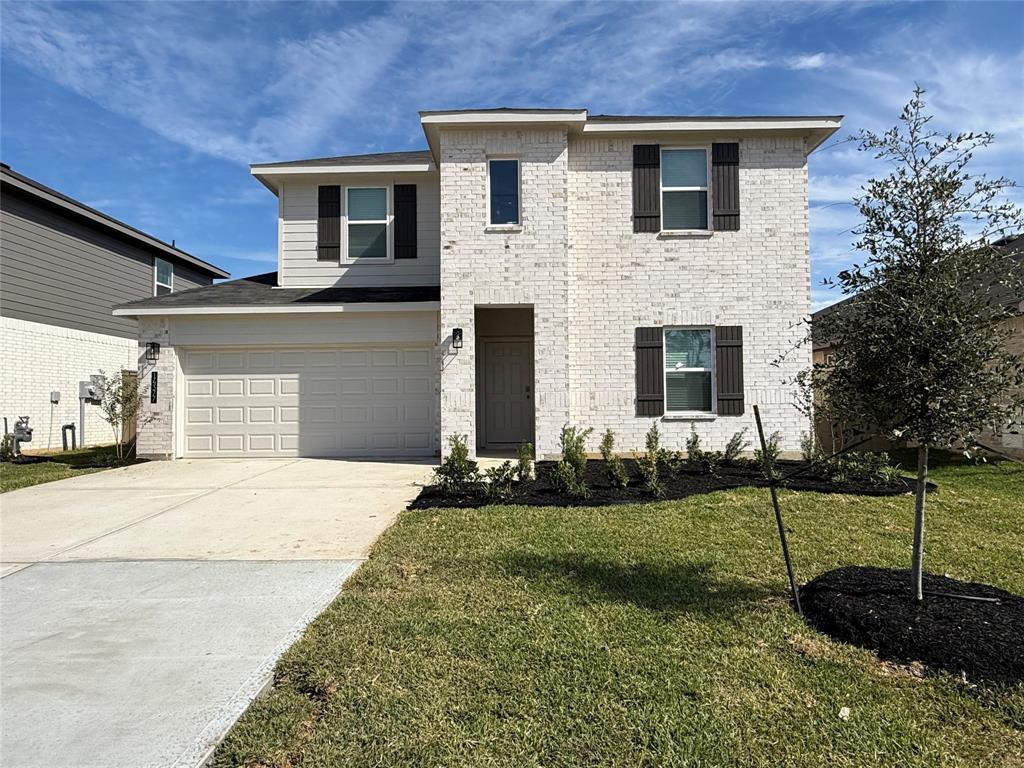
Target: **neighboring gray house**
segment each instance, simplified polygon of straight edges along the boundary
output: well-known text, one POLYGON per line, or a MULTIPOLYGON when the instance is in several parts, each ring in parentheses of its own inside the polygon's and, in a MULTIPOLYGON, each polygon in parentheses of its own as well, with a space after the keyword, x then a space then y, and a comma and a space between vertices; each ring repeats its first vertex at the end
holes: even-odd
POLYGON ((793 375, 810 364, 810 350, 791 351, 810 309, 807 157, 840 126, 840 117, 589 116, 586 110, 488 109, 420 113, 427 150, 253 165, 251 173, 279 199, 277 272, 123 305, 114 314, 140 320, 140 346, 160 343, 160 358, 142 372, 159 374, 159 396, 139 437, 140 453, 165 457, 438 455, 453 434, 468 435, 473 449, 507 452, 524 440, 534 441, 539 457, 559 454, 559 433, 565 422, 594 427, 591 450, 606 427, 616 431, 622 450, 640 449, 651 423, 659 423, 667 447, 681 448, 693 427, 715 448, 753 421, 751 404, 763 405, 769 429, 781 431, 783 449, 795 449, 810 426, 794 406, 793 375))
MULTIPOLYGON (((0 382, 0 415, 10 419, 28 415, 35 434, 30 448, 58 447, 61 443, 61 425, 79 422, 78 383, 103 370, 108 374, 137 367, 137 322, 131 317, 114 317, 112 307, 127 301, 209 285, 216 278, 228 277, 228 273, 1 165, 0 170, 0 382), (59 403, 51 403, 51 392, 59 392, 59 403)), ((89 444, 112 442, 113 436, 94 406, 87 408, 86 438, 89 444)))

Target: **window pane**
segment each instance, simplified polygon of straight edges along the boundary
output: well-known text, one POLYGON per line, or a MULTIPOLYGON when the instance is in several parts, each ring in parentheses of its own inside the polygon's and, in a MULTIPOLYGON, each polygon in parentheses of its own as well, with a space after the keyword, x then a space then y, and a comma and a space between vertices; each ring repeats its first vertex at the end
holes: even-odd
POLYGON ((709 329, 665 329, 665 364, 668 371, 678 368, 705 368, 710 369, 712 365, 711 348, 711 333, 709 329))
POLYGON ((708 224, 707 215, 707 192, 701 191, 689 191, 685 192, 663 192, 663 201, 662 225, 664 230, 707 229, 708 224))
POLYGON ((666 407, 668 411, 711 411, 711 371, 703 372, 668 373, 666 377, 666 407))
POLYGON ((348 252, 350 258, 387 258, 387 226, 383 224, 350 224, 348 229, 349 237, 348 252))
POLYGON ((519 164, 516 160, 492 160, 489 165, 490 183, 490 224, 497 224, 519 223, 519 180, 518 176, 519 164))
POLYGON ((373 220, 380 221, 387 218, 387 193, 385 188, 352 188, 347 190, 347 213, 349 220, 355 221, 364 220, 373 220))
POLYGON ((168 261, 161 259, 156 259, 156 268, 157 282, 166 285, 171 285, 173 273, 173 265, 168 261))
POLYGON ((171 293, 171 288, 164 285, 158 285, 156 289, 156 295, 159 296, 166 295, 171 293))
POLYGON ((664 150, 661 155, 662 171, 662 187, 707 187, 707 163, 705 150, 685 149, 687 150, 664 150))

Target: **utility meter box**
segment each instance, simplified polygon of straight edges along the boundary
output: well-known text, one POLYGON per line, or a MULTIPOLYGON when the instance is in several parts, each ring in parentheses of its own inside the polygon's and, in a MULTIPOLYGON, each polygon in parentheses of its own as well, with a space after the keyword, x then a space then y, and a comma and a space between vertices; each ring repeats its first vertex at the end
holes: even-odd
POLYGON ((83 400, 87 403, 92 404, 97 404, 100 399, 99 386, 93 381, 79 381, 79 399, 83 400))
POLYGON ((55 390, 50 392, 50 400, 51 404, 58 404, 60 401, 61 392, 55 390))

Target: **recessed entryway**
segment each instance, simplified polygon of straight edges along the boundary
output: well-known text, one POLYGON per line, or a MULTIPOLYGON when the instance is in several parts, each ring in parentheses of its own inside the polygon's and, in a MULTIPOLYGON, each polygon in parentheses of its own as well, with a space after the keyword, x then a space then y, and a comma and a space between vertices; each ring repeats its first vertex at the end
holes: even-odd
POLYGON ((510 450, 522 442, 535 440, 533 307, 477 307, 475 321, 477 350, 477 448, 487 450, 510 450))

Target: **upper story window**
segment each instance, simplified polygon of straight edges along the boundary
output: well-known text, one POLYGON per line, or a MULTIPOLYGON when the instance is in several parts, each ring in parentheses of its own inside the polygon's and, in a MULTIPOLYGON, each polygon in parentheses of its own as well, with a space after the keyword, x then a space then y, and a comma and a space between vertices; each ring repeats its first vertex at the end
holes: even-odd
POLYGON ((349 187, 346 191, 347 243, 347 258, 352 259, 387 259, 389 255, 388 230, 389 219, 387 187, 349 187))
POLYGON ((159 296, 168 294, 173 291, 174 268, 172 263, 166 260, 159 258, 155 258, 155 262, 154 269, 155 273, 154 284, 154 295, 159 296))
POLYGON ((664 328, 665 413, 687 413, 712 412, 714 399, 713 385, 714 375, 713 332, 711 328, 664 328))
POLYGON ((493 225, 520 225, 520 164, 518 159, 489 159, 488 164, 488 203, 489 215, 488 224, 493 225))
POLYGON ((662 231, 707 230, 709 217, 708 169, 708 153, 706 149, 674 148, 662 148, 661 161, 662 231))

